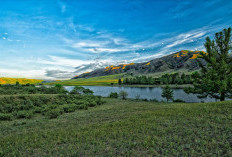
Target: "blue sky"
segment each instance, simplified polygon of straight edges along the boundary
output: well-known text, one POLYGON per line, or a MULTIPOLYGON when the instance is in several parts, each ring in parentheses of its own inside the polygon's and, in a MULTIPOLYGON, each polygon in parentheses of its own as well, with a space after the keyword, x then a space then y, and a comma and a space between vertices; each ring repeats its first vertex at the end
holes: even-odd
POLYGON ((134 62, 143 62, 181 50, 185 49, 194 50, 204 50, 203 44, 206 36, 211 36, 217 32, 232 25, 232 0, 39 0, 0 0, 0 77, 20 77, 46 79, 67 79, 84 72, 111 65, 134 62))

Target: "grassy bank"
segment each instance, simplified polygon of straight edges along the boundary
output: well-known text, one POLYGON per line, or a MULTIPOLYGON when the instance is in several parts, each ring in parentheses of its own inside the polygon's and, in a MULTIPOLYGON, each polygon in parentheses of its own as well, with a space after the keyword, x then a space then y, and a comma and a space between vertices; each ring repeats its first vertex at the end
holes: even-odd
POLYGON ((160 103, 126 100, 113 99, 105 98, 106 104, 85 110, 78 110, 72 113, 66 113, 55 119, 50 120, 40 115, 35 116, 31 119, 21 119, 10 121, 0 121, 0 156, 121 156, 147 156, 151 155, 158 156, 175 156, 179 155, 184 156, 231 156, 232 152, 231 144, 232 140, 231 133, 232 135, 232 101, 213 103, 198 104, 160 103))

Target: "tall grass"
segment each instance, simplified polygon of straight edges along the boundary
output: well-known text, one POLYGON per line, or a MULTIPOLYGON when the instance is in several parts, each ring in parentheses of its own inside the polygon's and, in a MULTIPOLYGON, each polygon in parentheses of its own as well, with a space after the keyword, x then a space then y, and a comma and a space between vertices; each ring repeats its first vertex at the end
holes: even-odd
POLYGON ((87 110, 78 110, 69 114, 65 114, 55 119, 48 120, 42 116, 38 116, 31 119, 22 119, 10 121, 4 121, 0 122, 0 156, 231 156, 232 152, 231 142, 232 140, 232 101, 213 103, 201 103, 197 104, 177 103, 161 103, 105 98, 106 104, 87 110))

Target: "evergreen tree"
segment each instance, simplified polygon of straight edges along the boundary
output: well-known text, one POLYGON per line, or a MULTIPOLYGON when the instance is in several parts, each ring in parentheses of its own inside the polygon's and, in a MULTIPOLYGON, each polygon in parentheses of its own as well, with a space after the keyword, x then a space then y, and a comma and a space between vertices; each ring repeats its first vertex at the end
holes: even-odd
POLYGON ((165 98, 166 98, 167 102, 168 102, 168 101, 173 99, 173 91, 167 84, 162 90, 162 95, 161 96, 165 98))
POLYGON ((118 84, 121 85, 122 83, 122 81, 120 77, 118 80, 118 84))
POLYGON ((231 98, 232 96, 232 67, 231 46, 231 28, 227 28, 229 29, 225 29, 221 32, 215 34, 215 38, 216 39, 212 40, 208 37, 207 36, 205 46, 207 53, 200 52, 200 56, 197 58, 201 58, 203 59, 207 62, 207 66, 203 66, 199 60, 197 59, 201 69, 200 73, 195 73, 193 76, 194 86, 195 87, 186 89, 187 93, 195 93, 199 94, 199 97, 202 98, 209 96, 214 98, 216 99, 220 99, 220 101, 224 101, 226 97, 227 98, 231 98))

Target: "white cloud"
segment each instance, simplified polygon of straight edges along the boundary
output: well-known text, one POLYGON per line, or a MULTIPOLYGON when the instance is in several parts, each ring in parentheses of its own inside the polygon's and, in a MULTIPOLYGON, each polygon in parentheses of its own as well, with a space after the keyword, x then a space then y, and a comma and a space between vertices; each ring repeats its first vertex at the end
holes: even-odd
POLYGON ((46 60, 44 59, 39 59, 37 62, 37 63, 51 65, 63 66, 74 67, 80 66, 80 65, 88 63, 92 63, 91 61, 87 61, 78 59, 71 59, 62 57, 54 56, 47 56, 50 58, 46 60))

